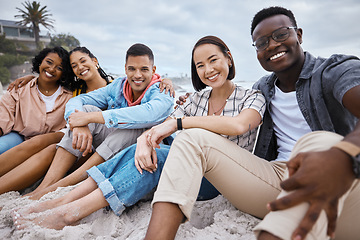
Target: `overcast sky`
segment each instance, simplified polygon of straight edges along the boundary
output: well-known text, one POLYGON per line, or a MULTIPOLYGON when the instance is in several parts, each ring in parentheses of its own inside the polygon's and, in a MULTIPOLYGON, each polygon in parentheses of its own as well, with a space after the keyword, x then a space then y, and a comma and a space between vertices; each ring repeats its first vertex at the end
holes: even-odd
MULTIPOLYGON (((79 39, 81 45, 89 48, 100 61, 100 65, 109 72, 120 74, 124 74, 124 60, 126 50, 133 44, 138 42, 146 44, 153 50, 158 74, 171 76, 190 75, 190 63, 192 47, 198 39, 206 35, 216 35, 225 41, 229 47, 234 57, 237 73, 236 80, 255 82, 266 73, 261 67, 256 58, 256 52, 251 45, 250 26, 253 15, 264 7, 279 5, 291 9, 295 16, 299 27, 303 28, 303 48, 316 56, 327 57, 334 53, 342 53, 360 56, 360 0, 295 0, 209 0, 106 0, 65 0, 61 1, 51 0, 40 0, 41 5, 46 5, 55 20, 55 34, 64 33, 69 33, 79 39)), ((17 6, 24 9, 21 4, 25 0, 0 0, 0 19, 15 20, 14 15, 18 14, 17 6)), ((47 33, 43 30, 41 34, 47 33)))

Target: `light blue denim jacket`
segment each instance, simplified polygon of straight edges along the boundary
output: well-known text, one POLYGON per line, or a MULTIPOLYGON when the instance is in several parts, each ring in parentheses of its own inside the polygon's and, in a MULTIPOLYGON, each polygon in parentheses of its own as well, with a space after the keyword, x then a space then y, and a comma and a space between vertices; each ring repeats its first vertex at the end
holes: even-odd
POLYGON ((71 99, 67 102, 65 110, 65 120, 67 121, 71 113, 75 112, 75 109, 83 111, 82 106, 85 105, 92 105, 104 110, 102 112, 106 127, 110 128, 112 127, 124 129, 130 129, 149 128, 164 121, 172 111, 174 99, 168 95, 170 94, 160 93, 159 84, 158 82, 149 87, 142 99, 140 104, 135 106, 129 107, 123 93, 123 86, 127 78, 119 78, 114 80, 111 84, 86 94, 82 94, 71 99))
MULTIPOLYGON (((344 94, 353 87, 360 85, 360 59, 354 56, 338 55, 333 55, 327 59, 318 57, 317 59, 309 53, 305 52, 305 61, 298 80, 296 83, 296 95, 300 110, 312 131, 321 130, 335 132, 344 136, 352 131, 358 119, 354 116, 343 106, 342 101, 344 94)), ((270 161, 276 159, 277 155, 277 144, 274 132, 272 119, 270 113, 270 103, 274 96, 274 85, 276 78, 275 73, 262 78, 254 84, 253 88, 261 90, 266 100, 266 109, 258 137, 254 154, 270 161)))

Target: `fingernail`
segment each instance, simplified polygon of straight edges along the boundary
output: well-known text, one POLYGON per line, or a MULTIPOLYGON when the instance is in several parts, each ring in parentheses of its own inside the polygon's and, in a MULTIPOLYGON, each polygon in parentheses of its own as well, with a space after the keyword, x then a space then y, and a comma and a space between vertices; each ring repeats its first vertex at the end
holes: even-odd
POLYGON ((266 208, 269 210, 271 210, 271 207, 269 203, 266 205, 266 208))
POLYGON ((295 236, 294 240, 301 240, 303 238, 299 235, 295 236))

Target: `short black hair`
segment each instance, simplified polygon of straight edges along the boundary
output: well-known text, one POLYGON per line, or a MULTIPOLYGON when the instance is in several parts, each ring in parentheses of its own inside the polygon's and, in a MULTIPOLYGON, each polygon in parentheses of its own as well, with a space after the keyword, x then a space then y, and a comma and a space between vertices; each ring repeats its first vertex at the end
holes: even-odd
POLYGON ((291 10, 278 6, 272 6, 274 7, 265 8, 261 10, 258 13, 257 12, 253 18, 251 25, 251 35, 252 35, 255 28, 260 22, 267 18, 271 17, 275 15, 283 15, 288 16, 294 27, 298 27, 297 26, 296 20, 291 10))
POLYGON ((197 42, 194 46, 192 51, 191 66, 191 74, 192 82, 193 86, 196 91, 200 91, 208 86, 203 83, 198 75, 196 67, 193 58, 195 49, 199 46, 205 44, 212 44, 218 46, 220 50, 225 56, 229 57, 231 62, 231 67, 229 67, 229 73, 227 77, 227 80, 232 80, 235 76, 235 66, 233 58, 230 58, 230 57, 228 53, 230 51, 227 45, 219 38, 215 36, 205 36, 197 41, 197 42))
POLYGON ((62 64, 62 73, 60 79, 58 80, 60 85, 68 89, 71 89, 71 86, 74 79, 74 75, 70 64, 69 55, 68 51, 61 47, 55 46, 57 47, 49 48, 45 48, 38 53, 32 60, 32 71, 39 74, 40 73, 40 69, 39 68, 42 62, 46 56, 50 53, 55 53, 60 57, 62 61, 61 66, 62 64))
POLYGON ((142 56, 147 55, 152 63, 154 63, 154 56, 152 51, 149 47, 145 45, 140 43, 136 43, 129 48, 126 53, 126 61, 127 61, 129 56, 142 56))

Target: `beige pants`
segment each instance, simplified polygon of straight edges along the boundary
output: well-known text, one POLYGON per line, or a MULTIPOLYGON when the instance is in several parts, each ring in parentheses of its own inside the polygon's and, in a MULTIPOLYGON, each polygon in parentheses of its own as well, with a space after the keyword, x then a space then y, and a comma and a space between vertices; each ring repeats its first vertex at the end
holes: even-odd
MULTIPOLYGON (((185 216, 189 219, 200 187, 202 176, 206 177, 236 208, 259 218, 263 218, 268 215, 256 228, 257 231, 265 229, 284 239, 290 239, 291 234, 306 211, 306 207, 294 207, 287 211, 281 211, 268 214, 266 207, 267 203, 274 200, 281 193, 280 182, 287 176, 286 167, 284 162, 269 162, 257 157, 221 136, 202 129, 190 129, 181 132, 174 141, 165 164, 153 202, 170 202, 178 204, 185 216), (275 217, 282 214, 284 217, 275 217)), ((357 180, 353 190, 347 195, 346 202, 339 220, 336 234, 341 239, 355 239, 360 236, 360 229, 357 225, 360 218, 360 188, 357 180)), ((326 149, 341 140, 341 136, 332 133, 322 132, 315 132, 305 137, 313 142, 309 143, 306 139, 299 141, 294 150, 294 154, 301 151, 310 151, 326 149)), ((326 239, 323 227, 314 227, 315 232, 309 236, 317 236, 311 239, 319 239, 320 234, 326 239)), ((326 226, 326 218, 324 214, 316 224, 326 226)))

